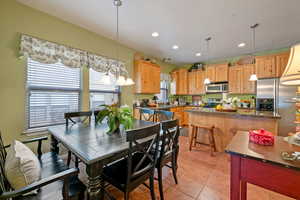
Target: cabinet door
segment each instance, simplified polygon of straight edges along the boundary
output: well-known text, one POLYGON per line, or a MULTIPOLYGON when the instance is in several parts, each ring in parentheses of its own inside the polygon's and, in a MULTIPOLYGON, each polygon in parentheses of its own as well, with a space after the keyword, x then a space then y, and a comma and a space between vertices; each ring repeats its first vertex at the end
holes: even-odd
POLYGON ((148 75, 150 85, 149 86, 149 91, 150 89, 151 93, 155 93, 154 94, 160 93, 160 68, 156 66, 151 66, 149 76, 148 75))
POLYGON ((178 84, 179 90, 179 94, 188 94, 188 71, 185 69, 180 69, 179 72, 179 86, 178 84))
POLYGON ((276 77, 281 77, 287 65, 289 58, 290 53, 288 52, 283 53, 278 55, 276 55, 276 77))
POLYGON ((229 92, 235 94, 240 94, 242 89, 242 68, 239 66, 229 67, 229 92))
POLYGON ((192 95, 197 93, 196 88, 197 90, 196 85, 196 72, 189 72, 188 75, 188 94, 192 95))
POLYGON ((215 74, 216 74, 215 78, 215 82, 227 82, 228 80, 228 65, 227 63, 225 64, 219 64, 215 66, 215 74))
POLYGON ((255 83, 255 81, 249 81, 251 74, 254 74, 255 66, 254 64, 250 64, 248 65, 243 65, 242 68, 242 75, 243 73, 242 80, 242 89, 241 93, 248 94, 255 94, 256 90, 255 83))
POLYGON ((214 65, 210 65, 206 67, 206 77, 204 78, 210 78, 208 79, 212 82, 215 82, 216 80, 216 69, 214 65))
POLYGON ((196 72, 196 84, 195 82, 196 86, 196 94, 204 94, 205 92, 205 87, 204 83, 205 75, 205 71, 200 71, 200 70, 196 72))
POLYGON ((260 78, 272 78, 276 77, 276 61, 275 56, 263 56, 259 57, 256 57, 256 65, 255 63, 257 77, 260 78))

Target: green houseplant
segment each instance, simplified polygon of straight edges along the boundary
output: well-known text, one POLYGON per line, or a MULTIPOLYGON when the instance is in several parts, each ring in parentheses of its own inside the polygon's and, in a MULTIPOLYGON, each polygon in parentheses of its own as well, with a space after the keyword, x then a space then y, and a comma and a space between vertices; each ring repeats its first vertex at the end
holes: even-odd
POLYGON ((102 123, 106 118, 109 128, 109 133, 116 133, 120 132, 120 126, 121 124, 124 126, 125 130, 128 129, 130 129, 132 127, 133 121, 132 109, 131 109, 127 106, 118 107, 115 105, 110 105, 112 106, 106 105, 102 105, 103 109, 100 111, 99 111, 96 122, 98 123, 102 123))

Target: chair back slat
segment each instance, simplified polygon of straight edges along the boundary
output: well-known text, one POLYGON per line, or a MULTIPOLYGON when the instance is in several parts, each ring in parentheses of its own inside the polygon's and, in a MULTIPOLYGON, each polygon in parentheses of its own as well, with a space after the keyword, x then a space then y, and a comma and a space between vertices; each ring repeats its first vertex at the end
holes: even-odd
POLYGON ((1 189, 0 193, 7 192, 5 191, 10 191, 11 188, 8 182, 8 181, 5 176, 5 162, 7 154, 6 150, 6 146, 4 144, 1 133, 0 131, 0 174, 0 191, 1 189))
POLYGON ((162 127, 163 133, 160 138, 161 140, 160 156, 159 159, 163 159, 168 156, 169 156, 173 153, 176 153, 177 150, 179 145, 179 136, 180 132, 179 128, 178 121, 176 118, 175 120, 171 120, 165 121, 162 122, 162 127))
POLYGON ((172 120, 174 117, 174 113, 170 111, 162 110, 156 110, 155 113, 156 117, 156 121, 159 122, 170 120, 172 120))
POLYGON ((156 121, 155 118, 155 111, 151 109, 145 108, 140 108, 139 110, 140 116, 140 120, 149 121, 155 122, 156 121))
POLYGON ((64 113, 64 117, 66 121, 66 126, 68 126, 70 120, 73 124, 77 124, 75 123, 77 122, 72 119, 75 118, 85 117, 85 119, 81 121, 83 122, 88 119, 90 120, 88 121, 91 121, 92 111, 87 111, 85 112, 72 112, 64 113))
POLYGON ((129 148, 127 160, 128 171, 127 180, 127 185, 134 179, 142 175, 147 173, 154 172, 155 165, 158 158, 158 147, 160 128, 160 124, 156 124, 145 128, 127 131, 127 140, 129 143, 129 148))

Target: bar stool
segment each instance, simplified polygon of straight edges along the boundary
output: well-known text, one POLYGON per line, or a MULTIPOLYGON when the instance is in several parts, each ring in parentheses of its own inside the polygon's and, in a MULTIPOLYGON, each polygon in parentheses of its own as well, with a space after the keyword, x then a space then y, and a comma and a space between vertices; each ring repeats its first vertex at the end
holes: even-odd
POLYGON ((216 151, 216 146, 214 136, 214 125, 212 126, 205 126, 195 125, 191 125, 192 127, 192 134, 190 139, 189 150, 191 151, 194 146, 195 148, 197 144, 207 145, 210 146, 211 154, 212 157, 216 151), (209 144, 204 143, 197 141, 197 138, 199 129, 202 129, 207 130, 207 131, 209 135, 209 144))

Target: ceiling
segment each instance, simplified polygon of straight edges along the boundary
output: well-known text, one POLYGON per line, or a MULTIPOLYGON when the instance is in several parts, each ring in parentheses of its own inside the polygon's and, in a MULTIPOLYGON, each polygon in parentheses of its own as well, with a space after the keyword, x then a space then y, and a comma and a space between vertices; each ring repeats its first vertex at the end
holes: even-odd
MULTIPOLYGON (((120 18, 119 22, 120 26, 120 43, 149 55, 161 58, 170 57, 175 64, 191 63, 215 59, 219 59, 246 54, 252 52, 252 33, 249 27, 257 22, 261 25, 256 29, 256 51, 262 51, 287 47, 300 41, 300 16, 299 12, 300 0, 123 0, 123 4, 120 8, 119 14, 120 18), (208 36, 212 37, 208 54, 205 40, 208 36), (154 39, 151 35, 156 30, 160 35, 154 39), (237 45, 242 42, 246 43, 246 47, 238 48, 237 45), (174 44, 179 46, 178 50, 171 49, 174 44), (201 52, 202 56, 198 57, 194 56, 197 52, 201 52)), ((116 9, 113 5, 113 0, 17 0, 20 2, 27 5, 104 36, 114 39, 116 28, 116 9)))

